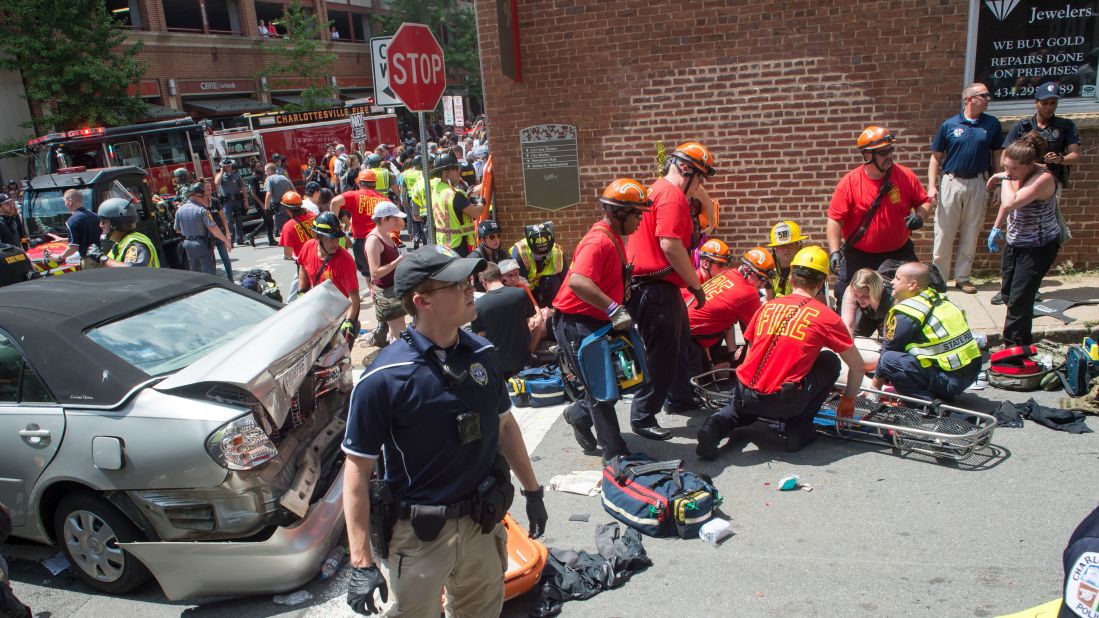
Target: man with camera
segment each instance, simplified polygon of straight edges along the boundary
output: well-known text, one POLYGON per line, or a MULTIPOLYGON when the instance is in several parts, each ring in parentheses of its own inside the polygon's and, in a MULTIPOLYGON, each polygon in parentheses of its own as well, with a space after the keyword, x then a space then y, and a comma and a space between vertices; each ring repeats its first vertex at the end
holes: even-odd
POLYGON ((519 428, 510 411, 511 404, 492 344, 460 328, 476 317, 471 277, 486 266, 482 258, 460 258, 441 247, 427 246, 408 254, 396 268, 394 292, 414 321, 398 341, 384 348, 356 385, 352 395, 343 449, 347 456, 344 473, 344 509, 348 532, 352 571, 348 587, 348 603, 357 613, 372 614, 379 611, 374 592, 386 603, 391 590, 395 598, 385 615, 434 617, 440 614, 440 590, 446 589, 447 616, 498 616, 503 604, 503 575, 507 567, 506 533, 500 523, 515 496, 509 469, 513 469, 522 487, 531 537, 541 536, 547 521, 542 487, 537 481, 519 428))

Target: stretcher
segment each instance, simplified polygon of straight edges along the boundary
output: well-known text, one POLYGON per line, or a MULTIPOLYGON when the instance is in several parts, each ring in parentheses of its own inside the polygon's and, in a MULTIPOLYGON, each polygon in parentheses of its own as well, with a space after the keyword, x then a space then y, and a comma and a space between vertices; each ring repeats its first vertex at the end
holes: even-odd
MULTIPOLYGON (((925 454, 936 458, 963 461, 989 445, 998 421, 991 415, 946 404, 863 387, 860 396, 856 398, 854 417, 837 419, 835 411, 844 385, 840 382, 814 418, 814 426, 817 432, 831 437, 880 445, 888 445, 899 451, 925 454)), ((691 385, 710 409, 718 409, 730 403, 736 379, 735 370, 726 368, 706 372, 691 378, 691 385)), ((782 426, 782 420, 761 417, 765 422, 782 426)))
POLYGON ((508 512, 502 522, 507 534, 508 565, 504 578, 505 600, 509 600, 527 593, 539 583, 548 555, 548 548, 538 540, 530 538, 528 532, 508 512))

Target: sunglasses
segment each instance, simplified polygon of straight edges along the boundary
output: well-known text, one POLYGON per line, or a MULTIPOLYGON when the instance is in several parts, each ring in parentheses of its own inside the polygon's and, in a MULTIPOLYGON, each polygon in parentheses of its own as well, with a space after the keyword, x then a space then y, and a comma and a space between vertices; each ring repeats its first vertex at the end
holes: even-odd
POLYGON ((457 288, 461 293, 471 288, 473 285, 469 279, 464 279, 442 286, 431 288, 423 293, 428 294, 452 288, 457 288))
POLYGON ((874 156, 887 157, 894 153, 894 148, 886 148, 884 149, 880 149, 873 151, 874 156))
POLYGON ((485 238, 489 240, 495 240, 501 237, 500 236, 500 235, 495 233, 491 233, 486 235, 485 238))

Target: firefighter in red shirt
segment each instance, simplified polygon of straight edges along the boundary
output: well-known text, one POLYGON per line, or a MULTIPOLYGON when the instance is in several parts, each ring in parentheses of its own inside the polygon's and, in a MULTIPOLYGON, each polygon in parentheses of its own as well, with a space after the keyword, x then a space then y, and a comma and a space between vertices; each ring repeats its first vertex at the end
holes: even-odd
MULTIPOLYGON (((649 379, 636 395, 631 408, 631 427, 636 434, 652 440, 668 440, 672 433, 659 426, 656 416, 663 406, 671 384, 677 377, 690 339, 689 326, 680 288, 687 288, 702 307, 705 297, 690 258, 694 228, 687 197, 696 185, 715 174, 713 155, 698 142, 685 142, 671 154, 666 175, 651 185, 648 193, 653 207, 644 214, 638 230, 628 248, 627 255, 635 267, 634 290, 627 303, 644 341, 650 374, 649 379)), ((693 399, 682 402, 669 402, 669 411, 698 407, 693 399)))
POLYGON ((280 202, 286 209, 291 218, 284 224, 280 234, 279 243, 284 248, 284 260, 295 260, 304 244, 309 240, 314 238, 313 227, 314 215, 303 208, 303 197, 295 191, 288 191, 281 197, 280 202))
POLYGON ((345 235, 335 214, 330 212, 324 212, 314 220, 314 229, 315 237, 303 245, 298 256, 298 293, 302 294, 330 279, 337 289, 350 300, 351 306, 345 320, 340 327, 341 332, 350 345, 358 334, 360 325, 358 320, 360 309, 359 285, 354 260, 348 252, 340 246, 340 241, 345 235))
MULTIPOLYGON (((609 185, 600 200, 604 210, 604 219, 594 224, 575 249, 572 265, 553 303, 557 313, 552 325, 557 342, 563 349, 574 374, 582 379, 577 353, 583 339, 610 322, 615 330, 629 330, 633 324, 630 314, 622 304, 631 269, 627 262, 623 238, 636 230, 644 213, 649 212, 650 203, 645 187, 635 180, 621 177, 609 185)), ((604 460, 630 453, 620 431, 613 402, 596 402, 586 387, 586 397, 565 409, 564 418, 572 428, 578 443, 587 451, 601 449, 604 460), (592 434, 593 425, 598 438, 592 434)))
POLYGON ((845 326, 837 314, 815 298, 828 275, 829 265, 828 256, 821 247, 810 246, 799 251, 792 262, 792 294, 767 302, 759 309, 743 334, 750 345, 746 358, 736 371, 737 379, 730 403, 709 417, 699 430, 696 453, 702 460, 716 459, 719 444, 733 429, 751 424, 759 417, 785 421, 786 447, 791 452, 799 450, 816 438, 812 420, 838 381, 841 358, 848 368, 845 390, 837 411, 841 417, 853 416, 854 402, 864 375, 863 361, 845 326), (835 351, 823 351, 823 346, 835 351))
POLYGON ((881 126, 869 126, 858 136, 857 145, 865 162, 844 176, 835 189, 828 211, 826 232, 830 255, 830 270, 838 276, 835 293, 837 305, 841 303, 843 294, 853 274, 863 268, 877 269, 886 259, 898 259, 902 262, 918 261, 910 237, 912 231, 921 228, 930 216, 930 199, 918 178, 909 168, 893 162, 894 136, 881 126))
POLYGON ((717 238, 708 240, 699 247, 698 255, 699 259, 699 267, 696 271, 700 283, 704 283, 714 276, 732 267, 731 250, 725 242, 717 238))
POLYGON ((375 173, 370 170, 359 171, 356 177, 357 190, 344 192, 334 197, 330 204, 330 211, 338 214, 341 221, 350 220, 352 236, 352 252, 357 270, 368 280, 370 279, 369 266, 365 253, 366 238, 374 227, 373 212, 376 205, 386 199, 374 189, 376 181, 375 173))

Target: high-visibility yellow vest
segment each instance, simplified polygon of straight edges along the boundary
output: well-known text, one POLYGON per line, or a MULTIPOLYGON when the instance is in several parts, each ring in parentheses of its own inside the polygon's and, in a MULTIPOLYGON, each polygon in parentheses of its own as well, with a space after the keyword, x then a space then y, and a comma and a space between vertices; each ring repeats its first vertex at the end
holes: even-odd
POLYGON ((470 216, 464 213, 456 214, 453 207, 457 190, 441 179, 432 178, 432 203, 433 217, 437 244, 453 248, 460 246, 463 242, 472 246, 475 235, 475 222, 470 216))
POLYGON ((558 244, 554 244, 544 262, 541 270, 538 270, 535 258, 525 238, 521 239, 513 245, 512 249, 519 255, 523 263, 527 268, 526 278, 532 288, 537 288, 539 280, 543 277, 558 274, 564 269, 564 253, 558 244))
POLYGON ((390 173, 388 169, 379 167, 370 169, 374 172, 376 177, 375 190, 381 193, 388 191, 390 184, 390 173))
POLYGON ((909 316, 919 324, 923 324, 922 332, 927 342, 910 342, 905 347, 905 351, 915 356, 923 367, 937 366, 944 371, 957 370, 982 357, 980 349, 971 332, 963 310, 933 290, 929 289, 916 296, 895 304, 891 309, 887 324, 892 325, 896 312, 909 316))
POLYGON ((111 248, 108 254, 108 258, 117 261, 122 262, 127 249, 134 243, 139 243, 145 246, 150 254, 150 261, 146 267, 156 268, 160 268, 159 259, 154 245, 148 237, 141 233, 135 231, 128 234, 111 248))
POLYGON ((412 198, 412 191, 416 183, 422 176, 422 171, 415 168, 410 168, 401 172, 405 192, 410 201, 412 198))
POLYGON ((426 185, 425 180, 421 172, 415 180, 410 190, 410 197, 414 203, 418 206, 418 211, 421 218, 426 217, 426 200, 425 189, 426 185))
POLYGON ((782 280, 781 270, 776 268, 776 273, 772 281, 772 288, 776 297, 786 296, 792 293, 792 284, 791 286, 792 273, 788 273, 784 284, 784 286, 782 280))

